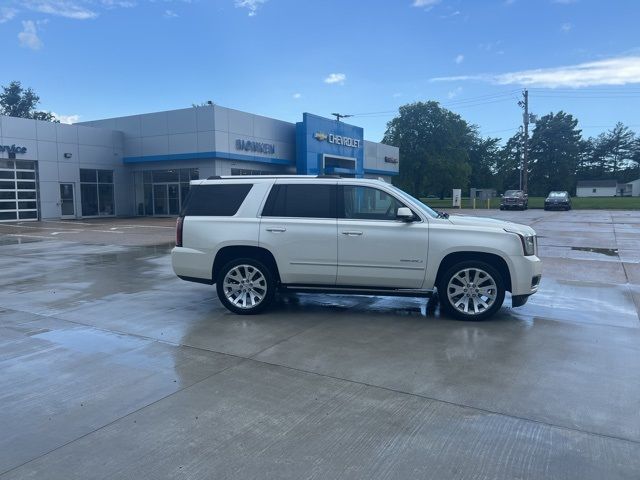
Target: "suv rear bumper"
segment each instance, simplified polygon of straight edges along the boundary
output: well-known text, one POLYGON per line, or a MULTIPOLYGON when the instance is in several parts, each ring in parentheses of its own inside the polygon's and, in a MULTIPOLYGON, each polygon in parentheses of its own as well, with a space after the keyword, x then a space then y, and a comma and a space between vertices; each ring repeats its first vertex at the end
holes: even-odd
POLYGON ((212 277, 213 260, 208 252, 182 247, 174 247, 171 252, 171 258, 173 270, 177 276, 185 280, 192 281, 197 281, 201 283, 212 283, 212 277))
POLYGON ((542 274, 542 261, 536 256, 524 256, 513 256, 509 257, 512 264, 511 268, 512 296, 530 295, 537 292, 542 274))

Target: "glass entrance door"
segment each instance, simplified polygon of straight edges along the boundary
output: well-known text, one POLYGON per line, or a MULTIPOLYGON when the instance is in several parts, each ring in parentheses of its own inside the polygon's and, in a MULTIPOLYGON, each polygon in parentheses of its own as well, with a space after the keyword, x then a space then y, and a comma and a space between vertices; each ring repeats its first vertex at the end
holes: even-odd
POLYGON ((180 188, 178 183, 174 184, 167 184, 168 195, 169 215, 179 215, 180 211, 180 188))
POLYGON ((153 197, 154 215, 179 215, 180 211, 180 187, 178 183, 172 183, 168 184, 153 184, 153 197))
POLYGON ((75 218, 74 187, 74 183, 60 183, 60 198, 61 214, 61 218, 75 218))
POLYGON ((167 184, 153 184, 154 204, 154 215, 168 215, 168 205, 167 184))

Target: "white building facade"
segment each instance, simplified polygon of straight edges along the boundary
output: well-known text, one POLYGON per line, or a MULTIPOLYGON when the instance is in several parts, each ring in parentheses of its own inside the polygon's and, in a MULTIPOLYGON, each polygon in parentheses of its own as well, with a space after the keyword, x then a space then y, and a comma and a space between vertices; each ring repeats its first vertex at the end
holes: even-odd
POLYGON ((189 190, 189 181, 216 175, 282 174, 337 174, 343 176, 382 178, 388 182, 399 170, 399 151, 396 147, 364 140, 362 128, 306 113, 302 121, 295 124, 218 106, 207 106, 100 120, 71 125, 0 116, 0 221, 17 221, 60 218, 64 219, 112 216, 157 215, 178 215, 189 190))
POLYGON ((578 197, 613 197, 618 195, 618 184, 616 180, 586 180, 577 182, 576 195, 578 197))

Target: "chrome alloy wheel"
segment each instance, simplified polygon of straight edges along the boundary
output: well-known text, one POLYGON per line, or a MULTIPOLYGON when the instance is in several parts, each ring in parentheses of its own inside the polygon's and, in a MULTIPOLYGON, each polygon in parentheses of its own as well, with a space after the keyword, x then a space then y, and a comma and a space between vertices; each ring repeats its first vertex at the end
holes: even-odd
POLYGON ((267 282, 265 277, 262 272, 252 265, 241 264, 236 266, 227 272, 223 280, 223 289, 226 299, 233 305, 239 308, 246 309, 252 309, 259 305, 263 300, 267 292, 267 282))
POLYGON ((447 294, 450 304, 458 311, 468 315, 479 315, 492 307, 498 295, 497 285, 493 277, 483 270, 478 268, 466 268, 461 270, 451 277, 447 286, 447 294))

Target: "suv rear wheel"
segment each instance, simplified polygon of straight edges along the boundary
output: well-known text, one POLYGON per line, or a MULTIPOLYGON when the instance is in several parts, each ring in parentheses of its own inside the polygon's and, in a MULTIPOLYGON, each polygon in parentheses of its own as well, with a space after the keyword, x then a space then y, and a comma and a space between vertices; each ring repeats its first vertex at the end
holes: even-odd
POLYGON ((462 320, 480 321, 494 314, 503 305, 505 293, 504 280, 498 271, 489 264, 479 261, 462 261, 449 268, 441 278, 437 286, 441 308, 446 314, 462 320))
POLYGON ((275 283, 271 271, 260 261, 250 258, 239 258, 231 261, 222 267, 216 281, 216 288, 219 299, 226 308, 235 314, 257 314, 264 310, 273 300, 275 293, 275 283))

